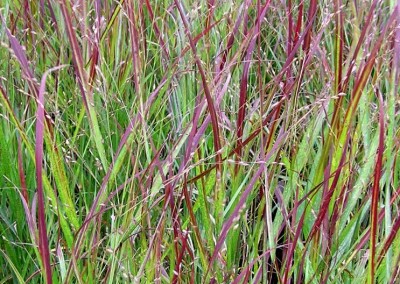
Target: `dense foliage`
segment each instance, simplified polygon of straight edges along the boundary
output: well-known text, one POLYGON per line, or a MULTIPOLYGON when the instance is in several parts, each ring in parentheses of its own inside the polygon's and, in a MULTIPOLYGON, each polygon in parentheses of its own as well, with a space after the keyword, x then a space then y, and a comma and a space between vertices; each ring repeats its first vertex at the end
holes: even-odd
POLYGON ((400 2, 394 0, 370 1, 174 0, 56 0, 0 0, 0 283, 383 283, 399 283, 400 279, 400 181, 400 86, 400 2))

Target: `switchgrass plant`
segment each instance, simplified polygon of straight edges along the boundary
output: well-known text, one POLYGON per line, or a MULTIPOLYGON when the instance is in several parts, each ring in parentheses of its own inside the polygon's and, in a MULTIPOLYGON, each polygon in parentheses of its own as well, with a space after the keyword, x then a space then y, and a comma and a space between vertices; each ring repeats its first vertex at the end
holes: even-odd
POLYGON ((353 1, 189 0, 54 1, 0 0, 0 283, 399 283, 400 279, 400 181, 400 86, 400 2, 392 0, 353 1))

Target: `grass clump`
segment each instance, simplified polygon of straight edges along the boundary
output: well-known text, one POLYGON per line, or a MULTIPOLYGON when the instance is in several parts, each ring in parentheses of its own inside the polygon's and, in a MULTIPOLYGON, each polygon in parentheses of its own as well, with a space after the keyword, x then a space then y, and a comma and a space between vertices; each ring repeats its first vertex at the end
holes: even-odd
POLYGON ((21 1, 1 1, 0 61, 0 283, 373 283, 397 283, 400 278, 399 148, 400 144, 399 92, 400 64, 400 4, 394 1, 341 2, 245 0, 232 3, 212 0, 134 1, 21 1))

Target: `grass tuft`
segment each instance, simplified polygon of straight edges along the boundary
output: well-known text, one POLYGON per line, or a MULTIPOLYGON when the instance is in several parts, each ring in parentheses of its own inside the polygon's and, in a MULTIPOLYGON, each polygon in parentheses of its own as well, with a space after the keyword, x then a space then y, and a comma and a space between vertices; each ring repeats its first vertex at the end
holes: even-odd
POLYGON ((267 0, 223 1, 207 0, 141 1, 27 1, 2 1, 0 8, 0 235, 0 283, 366 283, 398 283, 400 278, 400 212, 398 207, 400 190, 400 27, 400 6, 398 1, 273 1, 267 0))

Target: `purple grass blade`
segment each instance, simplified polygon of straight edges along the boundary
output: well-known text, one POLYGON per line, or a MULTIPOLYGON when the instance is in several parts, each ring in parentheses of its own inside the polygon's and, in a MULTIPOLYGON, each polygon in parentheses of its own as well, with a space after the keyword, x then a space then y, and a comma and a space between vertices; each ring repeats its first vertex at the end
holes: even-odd
POLYGON ((155 19, 153 10, 149 0, 145 0, 145 4, 141 3, 143 4, 141 5, 146 5, 146 7, 149 13, 150 19, 153 25, 153 28, 155 32, 158 39, 160 45, 162 49, 164 58, 168 61, 170 57, 169 53, 167 49, 167 46, 164 41, 162 35, 158 26, 155 19))
POLYGON ((372 192, 371 203, 371 225, 370 248, 370 277, 372 282, 375 282, 375 276, 376 244, 376 239, 379 232, 378 225, 378 206, 379 202, 380 182, 382 174, 383 162, 382 163, 384 150, 385 126, 384 119, 385 115, 384 108, 383 103, 384 105, 382 94, 378 93, 379 105, 379 141, 377 153, 377 160, 374 175, 374 179, 372 192))
POLYGON ((392 226, 392 229, 384 244, 384 245, 380 253, 379 252, 379 257, 376 263, 377 268, 378 267, 384 258, 391 245, 393 245, 393 242, 396 236, 400 229, 400 216, 398 216, 398 217, 392 226))
MULTIPOLYGON (((316 15, 318 2, 315 0, 311 0, 309 7, 307 18, 306 20, 306 24, 309 25, 313 23, 316 15)), ((309 29, 306 34, 303 44, 303 50, 305 51, 306 55, 309 51, 310 46, 311 42, 312 33, 312 29, 309 29)))
POLYGON ((226 222, 224 222, 221 233, 216 243, 213 254, 210 260, 210 266, 208 267, 206 275, 207 275, 210 269, 213 262, 216 258, 218 254, 224 243, 228 233, 235 222, 237 222, 244 207, 245 207, 247 199, 254 188, 255 184, 265 169, 266 165, 268 161, 281 145, 288 133, 283 133, 278 136, 275 143, 270 152, 265 155, 265 160, 261 161, 259 168, 255 174, 254 174, 246 188, 242 194, 232 214, 231 214, 226 222))
MULTIPOLYGON (((242 141, 243 131, 244 127, 244 123, 246 112, 247 95, 248 83, 249 70, 253 52, 256 46, 257 40, 260 34, 258 32, 254 35, 250 34, 252 37, 244 59, 243 70, 240 86, 239 95, 239 103, 237 123, 237 134, 238 144, 241 145, 242 141)), ((267 1, 263 8, 259 13, 257 20, 256 26, 259 26, 265 15, 270 5, 270 1, 267 1)), ((238 160, 241 155, 241 146, 237 153, 238 160)))
POLYGON ((252 1, 248 0, 244 3, 243 2, 244 7, 244 11, 240 14, 236 21, 234 25, 234 27, 228 39, 227 46, 222 53, 222 58, 218 60, 219 64, 217 72, 219 73, 223 70, 226 63, 227 57, 230 50, 233 46, 235 38, 235 37, 239 31, 239 28, 241 24, 245 14, 246 14, 248 9, 251 2, 252 1))
MULTIPOLYGON (((318 214, 315 222, 308 237, 307 241, 310 241, 317 232, 324 220, 324 218, 328 211, 329 207, 329 205, 332 201, 332 197, 339 181, 341 171, 345 165, 347 149, 350 139, 351 135, 350 134, 350 129, 347 134, 346 140, 343 149, 340 161, 333 180, 328 192, 326 194, 323 198, 322 204, 321 204, 319 213, 318 214)), ((328 183, 330 178, 326 178, 326 183, 328 183)))
POLYGON ((73 53, 72 59, 73 61, 77 79, 78 81, 78 85, 80 89, 84 105, 87 111, 87 115, 90 117, 89 105, 88 104, 92 102, 92 98, 89 92, 89 96, 86 89, 87 85, 87 75, 84 68, 83 57, 78 42, 72 22, 71 16, 68 9, 69 5, 65 0, 61 0, 60 3, 61 10, 64 20, 65 24, 66 32, 70 41, 72 53, 73 53))
MULTIPOLYGON (((256 258, 252 261, 250 263, 247 267, 243 268, 241 272, 235 279, 232 283, 233 284, 239 284, 241 280, 242 280, 244 276, 250 272, 255 263, 267 255, 269 255, 272 250, 273 249, 268 249, 268 250, 261 254, 256 258)), ((245 283, 245 282, 246 281, 242 282, 245 283)), ((255 283, 257 283, 256 281, 255 283)))
POLYGON ((221 139, 219 134, 218 117, 216 111, 216 107, 214 103, 204 70, 201 62, 199 58, 197 53, 195 44, 192 37, 190 33, 188 20, 186 16, 180 3, 176 0, 173 0, 177 7, 185 28, 186 34, 189 40, 190 45, 194 56, 195 61, 200 73, 207 104, 211 119, 211 123, 214 137, 214 150, 216 154, 216 163, 217 175, 221 175, 222 167, 222 159, 220 151, 221 147, 221 139))
POLYGON ((25 77, 27 78, 29 86, 35 97, 39 96, 38 95, 38 84, 34 76, 34 74, 31 68, 25 53, 24 49, 20 44, 17 39, 14 37, 6 26, 6 23, 1 13, 0 14, 0 18, 5 28, 5 31, 10 42, 11 47, 21 66, 22 71, 25 77))
POLYGON ((45 90, 46 80, 49 73, 60 69, 67 66, 63 65, 49 69, 45 72, 42 78, 39 91, 38 106, 36 117, 37 119, 35 141, 36 139, 35 148, 36 178, 37 178, 38 207, 38 219, 39 241, 39 249, 44 267, 46 278, 46 282, 52 284, 52 275, 50 261, 50 254, 46 229, 45 205, 43 187, 43 169, 42 165, 43 161, 43 145, 45 126, 45 114, 44 110, 45 98, 45 90))
POLYGON ((29 203, 29 199, 26 182, 24 169, 23 165, 23 161, 22 150, 21 139, 19 135, 18 137, 18 170, 21 186, 22 194, 28 205, 29 203))
POLYGON ((345 90, 347 87, 347 85, 350 80, 351 76, 350 76, 354 66, 356 62, 356 59, 361 47, 365 40, 366 34, 372 21, 374 15, 374 11, 378 3, 378 0, 374 0, 373 4, 372 2, 367 18, 366 16, 365 24, 362 30, 356 47, 350 62, 350 64, 343 82, 342 90, 345 90))
POLYGON ((27 224, 29 232, 35 244, 39 247, 40 247, 39 241, 37 237, 36 231, 37 231, 36 223, 34 220, 34 216, 29 208, 29 205, 22 193, 20 193, 21 202, 23 206, 27 224))

